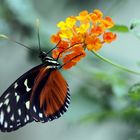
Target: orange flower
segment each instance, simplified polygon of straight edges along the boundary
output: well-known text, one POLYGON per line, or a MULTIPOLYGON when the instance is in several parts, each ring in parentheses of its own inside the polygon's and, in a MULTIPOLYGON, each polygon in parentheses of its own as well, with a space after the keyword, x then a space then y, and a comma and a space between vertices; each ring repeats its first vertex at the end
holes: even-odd
POLYGON ((96 25, 98 26, 93 26, 91 29, 91 33, 98 36, 104 32, 105 30, 104 26, 100 25, 96 25))
POLYGON ((63 69, 67 70, 68 69, 69 69, 77 64, 75 63, 77 62, 70 61, 72 62, 66 63, 65 64, 63 67, 63 69))
POLYGON ((99 50, 102 46, 102 43, 100 39, 95 36, 89 36, 89 38, 88 36, 86 40, 87 48, 87 49, 91 51, 91 50, 95 50, 95 51, 99 50))
POLYGON ((62 39, 58 45, 58 48, 64 49, 68 48, 69 44, 67 41, 63 40, 62 39))
POLYGON ((76 43, 81 43, 85 40, 81 37, 83 36, 77 35, 76 35, 72 37, 71 40, 71 45, 78 44, 76 43))
POLYGON ((56 35, 52 35, 51 37, 51 41, 52 43, 56 43, 57 44, 61 39, 59 35, 57 33, 56 35))
POLYGON ((109 43, 110 43, 116 39, 116 34, 114 34, 111 32, 105 32, 103 36, 104 42, 109 43))
POLYGON ((95 22, 100 22, 101 18, 102 18, 103 14, 100 10, 97 9, 93 11, 94 12, 90 14, 91 21, 94 23, 95 22))
POLYGON ((102 19, 102 23, 106 29, 112 28, 114 25, 114 23, 110 17, 106 16, 105 19, 102 19))
POLYGON ((68 50, 72 52, 73 51, 77 53, 78 54, 80 52, 84 52, 84 50, 83 45, 85 44, 78 44, 74 45, 71 49, 68 50))
MULTIPOLYGON (((52 52, 52 56, 55 60, 57 58, 60 52, 57 50, 53 50, 52 52)), ((61 56, 62 58, 62 55, 61 56)))
POLYGON ((90 19, 89 14, 87 10, 85 10, 81 12, 80 11, 79 16, 76 16, 76 19, 83 23, 89 23, 90 19))
POLYGON ((64 65, 65 64, 63 68, 66 69, 68 69, 75 65, 76 65, 76 63, 82 59, 84 56, 85 58, 86 53, 85 55, 85 52, 81 53, 82 52, 78 53, 74 52, 74 53, 69 54, 64 57, 63 60, 64 65), (74 58, 74 59, 73 60, 73 58, 74 58))
POLYGON ((104 43, 110 43, 116 39, 116 35, 111 32, 106 32, 106 30, 114 26, 114 22, 113 21, 110 17, 106 16, 104 19, 103 14, 100 10, 96 9, 91 13, 85 10, 81 12, 80 12, 78 16, 72 16, 68 17, 65 21, 61 21, 56 25, 58 26, 60 30, 54 35, 52 35, 51 40, 51 42, 57 44, 57 48, 52 52, 52 56, 57 59, 58 55, 62 60, 64 64, 63 69, 68 69, 77 64, 82 58, 86 56, 86 50, 92 51, 92 50, 96 51, 100 50, 104 43))

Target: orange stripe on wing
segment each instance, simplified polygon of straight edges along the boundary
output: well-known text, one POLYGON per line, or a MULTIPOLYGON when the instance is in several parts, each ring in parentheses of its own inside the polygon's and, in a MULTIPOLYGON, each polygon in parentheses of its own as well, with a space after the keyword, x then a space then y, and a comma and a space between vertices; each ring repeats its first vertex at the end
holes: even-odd
POLYGON ((37 76, 35 80, 34 85, 32 90, 31 99, 30 99, 32 102, 32 99, 39 84, 44 77, 45 77, 46 73, 48 73, 49 69, 47 67, 44 67, 40 68, 39 74, 37 76))
POLYGON ((46 117, 50 115, 54 115, 57 112, 61 110, 61 109, 64 105, 66 101, 67 93, 67 84, 65 80, 61 74, 58 70, 54 69, 52 70, 48 68, 50 67, 42 67, 35 81, 34 86, 32 90, 31 101, 32 103, 32 98, 33 100, 35 94, 40 94, 39 95, 38 99, 39 101, 39 105, 40 109, 43 109, 44 114, 46 117), (41 89, 38 89, 38 88, 43 80, 44 80, 45 83, 42 83, 42 85, 41 89), (39 90, 40 90, 39 93, 37 92, 35 92, 39 90), (44 78, 47 78, 45 81, 44 78))
POLYGON ((40 97, 40 108, 44 107, 45 104, 44 113, 46 116, 55 114, 58 110, 59 111, 64 104, 66 99, 67 91, 67 84, 65 80, 61 74, 58 70, 53 70, 50 74, 50 76, 49 76, 47 81, 44 87, 41 92, 40 97))

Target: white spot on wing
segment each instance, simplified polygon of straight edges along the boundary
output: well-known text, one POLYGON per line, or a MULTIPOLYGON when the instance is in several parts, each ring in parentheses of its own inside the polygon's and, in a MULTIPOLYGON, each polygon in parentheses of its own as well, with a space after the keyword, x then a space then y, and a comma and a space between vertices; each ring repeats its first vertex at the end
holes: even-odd
POLYGON ((14 121, 14 115, 12 115, 10 119, 12 120, 10 121, 14 121))
POLYGON ((18 95, 15 91, 15 96, 17 96, 18 95))
POLYGON ((28 92, 32 89, 28 87, 27 82, 28 82, 27 79, 24 81, 24 85, 26 86, 26 91, 28 92))
POLYGON ((29 116, 27 114, 26 116, 27 122, 29 120, 29 116))
POLYGON ((30 107, 30 102, 28 101, 24 104, 26 104, 26 108, 29 109, 30 107))
POLYGON ((14 89, 16 89, 18 86, 17 81, 14 85, 14 89))
POLYGON ((16 97, 16 102, 18 102, 20 98, 20 96, 18 94, 16 97))
POLYGON ((9 114, 10 110, 10 106, 7 107, 7 111, 9 114))
POLYGON ((37 107, 33 106, 33 109, 36 113, 36 108, 37 107))
POLYGON ((6 99, 9 95, 9 93, 7 93, 4 98, 6 99))
POLYGON ((12 124, 11 126, 10 124, 10 128, 13 128, 12 124))
POLYGON ((26 124, 27 121, 25 117, 24 121, 26 124))
POLYGON ((9 101, 9 99, 6 99, 4 103, 6 105, 8 105, 9 101))
POLYGON ((43 114, 41 113, 39 113, 39 117, 42 118, 43 116, 43 114))
POLYGON ((4 115, 3 111, 1 111, 0 116, 0 123, 2 126, 4 119, 4 115))
POLYGON ((0 109, 2 107, 3 103, 0 103, 0 109))
POLYGON ((6 121, 4 124, 5 129, 6 128, 8 127, 8 123, 6 121))
POLYGON ((18 109, 18 114, 21 115, 21 109, 18 109))

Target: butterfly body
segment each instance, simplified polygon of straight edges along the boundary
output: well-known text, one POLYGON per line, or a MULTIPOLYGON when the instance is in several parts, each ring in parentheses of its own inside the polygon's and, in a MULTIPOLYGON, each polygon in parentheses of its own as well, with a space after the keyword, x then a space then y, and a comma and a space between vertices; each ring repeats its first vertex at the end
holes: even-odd
POLYGON ((0 130, 4 132, 10 132, 16 130, 21 127, 32 121, 41 122, 46 122, 51 121, 60 117, 65 112, 66 112, 70 102, 70 97, 68 84, 67 83, 59 71, 59 70, 61 66, 56 60, 51 57, 47 57, 47 53, 43 52, 41 52, 39 57, 42 61, 42 64, 33 68, 24 74, 13 83, 3 94, 0 98, 0 130))

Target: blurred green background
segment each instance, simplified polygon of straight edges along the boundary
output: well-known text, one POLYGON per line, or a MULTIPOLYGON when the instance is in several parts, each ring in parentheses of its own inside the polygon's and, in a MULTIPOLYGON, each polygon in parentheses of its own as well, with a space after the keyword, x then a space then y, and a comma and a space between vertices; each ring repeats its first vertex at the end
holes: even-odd
MULTIPOLYGON (((140 87, 139 80, 140 76, 131 74, 120 70, 100 60, 90 53, 88 53, 87 57, 80 62, 77 66, 67 71, 61 71, 69 84, 72 96, 71 104, 67 113, 59 119, 45 124, 37 123, 33 123, 29 124, 15 132, 9 133, 4 133, 0 132, 0 140, 27 140, 31 139, 36 140, 40 139, 43 140, 55 140, 59 139, 64 140, 124 140, 140 140, 140 87)), ((36 18, 39 18, 41 23, 40 27, 41 45, 43 49, 47 51, 48 49, 53 47, 49 39, 50 35, 57 31, 56 25, 60 20, 64 20, 67 16, 76 15, 83 10, 91 11, 98 8, 103 11, 104 15, 108 15, 111 16, 117 25, 123 25, 125 26, 120 26, 113 31, 117 33, 118 37, 116 41, 109 45, 104 46, 99 53, 105 57, 115 62, 135 70, 140 71, 140 32, 139 28, 140 12, 140 1, 138 0, 90 0, 39 0, 41 1, 33 0, 0 0, 0 33, 5 34, 19 41, 32 47, 33 49, 37 49, 37 35, 35 27, 35 22, 36 18), (132 30, 129 29, 130 25, 132 30)), ((0 42, 0 94, 2 94, 7 87, 21 75, 31 68, 41 63, 37 56, 21 46, 1 39, 0 42)))

